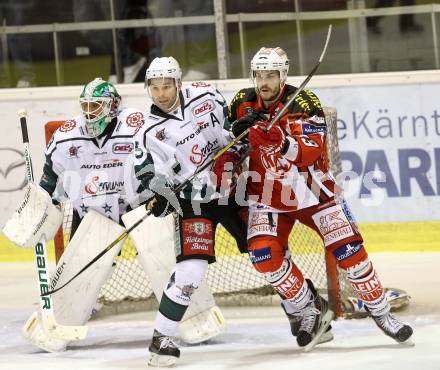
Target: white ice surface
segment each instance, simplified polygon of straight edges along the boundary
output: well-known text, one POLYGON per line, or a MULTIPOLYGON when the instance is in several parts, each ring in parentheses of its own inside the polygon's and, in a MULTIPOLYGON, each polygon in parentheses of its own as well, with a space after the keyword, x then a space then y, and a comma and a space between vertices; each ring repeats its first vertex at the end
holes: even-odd
MULTIPOLYGON (((287 321, 279 307, 227 308, 223 310, 228 322, 228 331, 207 344, 183 347, 178 369, 262 369, 267 370, 284 369, 307 370, 359 369, 366 370, 440 370, 440 296, 439 292, 440 278, 440 253, 413 253, 397 254, 379 253, 371 256, 386 286, 405 289, 412 297, 410 308, 400 314, 415 330, 413 347, 399 345, 379 331, 371 319, 353 320, 339 320, 333 324, 334 341, 319 346, 311 353, 301 353, 290 333, 287 321)), ((44 353, 21 338, 20 329, 30 314, 36 308, 37 296, 33 264, 22 264, 1 263, 0 268, 0 285, 2 296, 0 303, 0 370, 45 370, 146 369, 147 349, 150 342, 154 312, 139 313, 115 316, 90 322, 88 338, 69 347, 68 351, 56 354, 44 353)))

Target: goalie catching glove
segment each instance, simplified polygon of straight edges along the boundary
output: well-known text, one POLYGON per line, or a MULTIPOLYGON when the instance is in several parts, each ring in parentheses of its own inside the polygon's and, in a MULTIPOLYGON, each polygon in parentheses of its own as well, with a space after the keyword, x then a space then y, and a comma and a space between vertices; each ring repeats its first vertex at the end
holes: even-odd
POLYGON ((33 247, 44 237, 45 241, 52 239, 62 222, 62 213, 59 208, 53 205, 50 195, 41 187, 33 183, 29 183, 25 192, 25 197, 13 215, 11 219, 7 221, 2 231, 9 240, 20 247, 29 248, 33 247))

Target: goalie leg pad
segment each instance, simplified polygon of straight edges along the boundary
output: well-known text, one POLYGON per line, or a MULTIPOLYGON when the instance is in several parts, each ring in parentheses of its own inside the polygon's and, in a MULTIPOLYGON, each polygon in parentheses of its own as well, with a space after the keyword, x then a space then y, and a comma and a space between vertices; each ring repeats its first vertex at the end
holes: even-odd
POLYGON ((22 336, 30 342, 36 346, 48 352, 60 352, 65 351, 67 346, 68 342, 64 340, 55 338, 50 336, 44 329, 41 319, 40 313, 36 310, 30 317, 22 329, 22 336))
MULTIPOLYGON (((93 307, 96 302, 100 289, 113 271, 112 265, 123 244, 123 240, 113 248, 87 270, 62 290, 53 295, 55 314, 56 319, 60 324, 71 325, 81 325, 87 322, 91 316, 93 307)), ((122 233, 126 230, 114 221, 94 211, 90 210, 83 219, 57 265, 56 271, 52 279, 51 285, 52 289, 68 280, 122 233)))
MULTIPOLYGON (((160 301, 164 290, 168 282, 176 261, 175 251, 175 224, 173 214, 163 218, 149 217, 129 234, 138 252, 138 259, 149 279, 156 298, 160 301)), ((215 304, 214 298, 204 278, 191 299, 191 303, 185 313, 179 328, 179 334, 184 341, 190 343, 198 343, 212 338, 225 330, 225 322, 220 310, 215 304)), ((127 229, 146 214, 145 206, 141 206, 121 217, 127 229)))
POLYGON ((12 216, 5 225, 2 231, 6 237, 19 247, 29 248, 33 247, 44 237, 45 240, 51 240, 55 234, 62 222, 62 212, 52 203, 52 199, 46 191, 34 183, 29 183, 26 189, 24 199, 12 216))

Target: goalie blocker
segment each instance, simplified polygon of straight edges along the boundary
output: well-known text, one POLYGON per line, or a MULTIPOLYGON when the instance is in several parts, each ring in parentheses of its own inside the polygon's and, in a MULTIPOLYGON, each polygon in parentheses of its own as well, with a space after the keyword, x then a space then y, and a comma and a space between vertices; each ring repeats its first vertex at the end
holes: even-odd
POLYGON ((12 216, 5 225, 2 231, 8 239, 19 247, 28 248, 34 247, 41 239, 48 240, 52 239, 62 222, 62 214, 58 207, 53 204, 50 195, 43 189, 39 186, 33 183, 29 183, 26 189, 24 199, 12 216))

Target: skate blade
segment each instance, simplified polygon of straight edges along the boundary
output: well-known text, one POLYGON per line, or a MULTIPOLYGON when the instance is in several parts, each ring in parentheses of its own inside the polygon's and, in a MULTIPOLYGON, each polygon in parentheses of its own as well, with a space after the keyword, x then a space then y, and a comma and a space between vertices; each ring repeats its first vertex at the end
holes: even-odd
POLYGON ((177 358, 173 356, 163 355, 159 355, 155 353, 150 353, 150 357, 148 363, 148 367, 174 367, 176 364, 177 358))
MULTIPOLYGON (((327 329, 331 322, 334 317, 334 314, 332 310, 328 310, 324 316, 323 316, 321 321, 321 325, 318 331, 315 336, 310 343, 303 347, 303 351, 305 352, 309 352, 310 351, 318 344, 320 339, 327 329)), ((332 338, 333 340, 333 336, 330 332, 332 338)))
POLYGON ((402 342, 396 342, 398 343, 402 346, 410 347, 414 347, 415 346, 415 342, 411 339, 413 338, 409 338, 406 341, 402 342))
POLYGON ((328 331, 324 332, 319 339, 317 343, 317 344, 321 344, 329 342, 333 340, 335 338, 330 330, 328 331))

